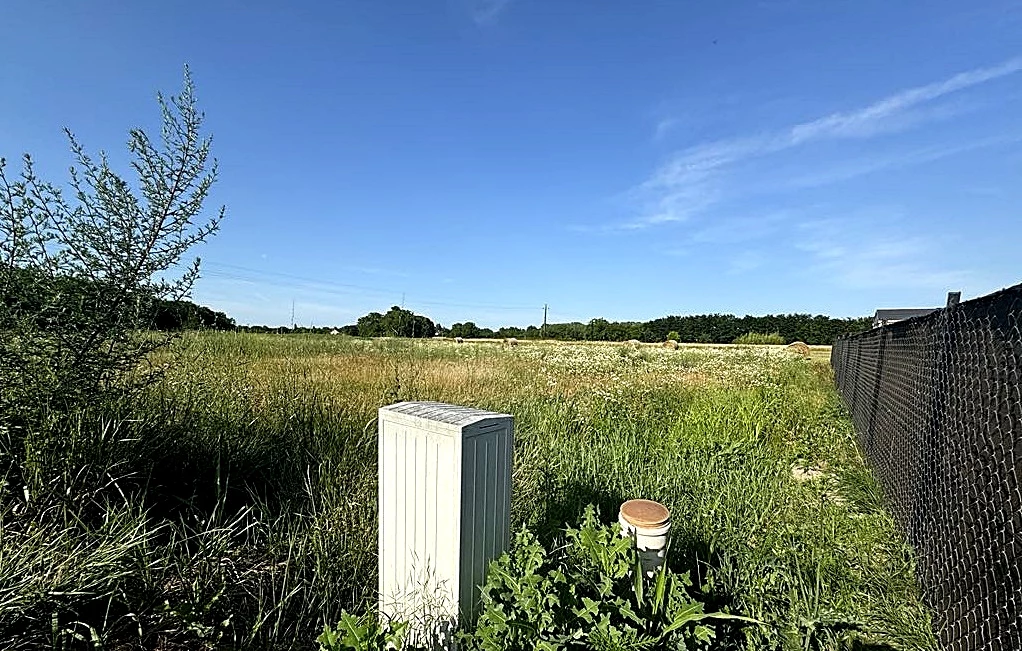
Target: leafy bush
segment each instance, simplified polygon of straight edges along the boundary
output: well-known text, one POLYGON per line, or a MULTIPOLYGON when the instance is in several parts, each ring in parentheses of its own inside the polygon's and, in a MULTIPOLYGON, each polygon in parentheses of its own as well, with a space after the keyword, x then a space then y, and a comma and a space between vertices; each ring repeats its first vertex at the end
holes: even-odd
MULTIPOLYGON (((721 622, 759 623, 754 619, 718 612, 706 613, 688 574, 674 573, 665 562, 650 578, 644 575, 633 538, 623 537, 618 523, 607 527, 598 521, 594 506, 587 506, 578 528, 565 530, 565 543, 547 551, 526 527, 519 532, 510 552, 491 564, 482 591, 482 610, 474 630, 458 633, 459 648, 483 651, 552 651, 572 649, 624 650, 629 649, 712 649, 721 622)), ((357 617, 345 612, 336 626, 327 626, 318 640, 321 651, 378 651, 403 648, 408 623, 381 622, 370 612, 357 617)))
POLYGON ((667 340, 681 341, 681 336, 679 332, 675 330, 671 330, 667 335, 667 340))
POLYGON ((600 649, 709 648, 721 620, 755 621, 719 612, 706 613, 688 573, 676 574, 664 563, 651 579, 643 574, 633 539, 621 536, 619 525, 606 526, 599 524, 593 506, 587 508, 577 529, 567 529, 565 544, 547 551, 526 528, 518 534, 512 551, 491 564, 482 593, 483 610, 473 633, 464 637, 465 647, 489 651, 588 648, 600 649))
POLYGON ((760 345, 765 344, 782 345, 787 343, 784 337, 779 332, 765 333, 747 332, 734 339, 733 343, 737 344, 760 345))
POLYGON ((320 651, 371 651, 389 649, 400 649, 403 644, 408 624, 403 622, 380 622, 373 614, 368 612, 358 617, 344 611, 337 625, 333 627, 328 625, 317 639, 320 651))
POLYGON ((209 159, 211 140, 201 135, 203 116, 197 107, 187 68, 182 94, 172 98, 158 96, 163 118, 160 141, 153 141, 142 129, 131 129, 128 145, 136 178, 133 183, 112 169, 105 154, 92 158, 69 130, 65 129, 75 161, 69 184, 71 193, 36 176, 31 156, 24 155, 21 176, 9 179, 0 158, 0 332, 0 408, 13 430, 30 429, 55 408, 67 414, 84 405, 102 404, 105 398, 123 396, 126 389, 150 384, 154 370, 139 366, 150 354, 168 344, 170 336, 140 336, 140 330, 150 329, 153 302, 186 299, 199 274, 199 260, 187 261, 188 251, 217 232, 225 209, 203 216, 203 205, 217 177, 217 161, 209 159))

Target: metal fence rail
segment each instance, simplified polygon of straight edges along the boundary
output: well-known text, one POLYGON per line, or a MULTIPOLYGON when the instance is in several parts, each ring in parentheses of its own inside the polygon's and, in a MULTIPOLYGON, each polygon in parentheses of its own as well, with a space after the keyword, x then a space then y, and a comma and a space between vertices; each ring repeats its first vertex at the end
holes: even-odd
POLYGON ((1022 284, 991 295, 956 305, 932 314, 836 340, 831 359, 839 391, 851 411, 861 446, 885 489, 890 507, 917 554, 917 573, 927 602, 932 608, 941 645, 948 650, 1022 650, 1022 496, 1019 479, 1022 475, 1022 284))

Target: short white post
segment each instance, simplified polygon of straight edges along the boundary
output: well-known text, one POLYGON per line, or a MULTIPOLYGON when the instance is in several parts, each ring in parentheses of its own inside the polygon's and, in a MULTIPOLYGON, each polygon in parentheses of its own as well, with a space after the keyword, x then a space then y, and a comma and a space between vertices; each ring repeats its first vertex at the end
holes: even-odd
POLYGON ((643 571, 648 577, 652 577, 656 570, 665 562, 671 522, 669 510, 661 504, 650 500, 637 499, 624 502, 619 508, 619 520, 622 535, 634 537, 643 571))
POLYGON ((379 409, 379 602, 381 616, 411 620, 413 638, 445 636, 460 624, 471 625, 477 616, 480 589, 488 565, 508 548, 510 529, 511 470, 513 443, 513 418, 509 415, 435 402, 402 402, 379 409))

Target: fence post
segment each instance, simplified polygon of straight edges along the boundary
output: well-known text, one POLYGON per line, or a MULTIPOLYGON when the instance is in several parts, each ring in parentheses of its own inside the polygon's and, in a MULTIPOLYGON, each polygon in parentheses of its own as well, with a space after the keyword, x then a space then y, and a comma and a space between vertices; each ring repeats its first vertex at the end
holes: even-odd
POLYGON ((876 420, 880 396, 881 386, 884 375, 884 368, 886 344, 890 333, 887 329, 882 328, 879 333, 879 339, 874 387, 870 400, 870 413, 869 422, 865 432, 866 438, 864 447, 868 455, 873 452, 873 444, 875 433, 876 420))

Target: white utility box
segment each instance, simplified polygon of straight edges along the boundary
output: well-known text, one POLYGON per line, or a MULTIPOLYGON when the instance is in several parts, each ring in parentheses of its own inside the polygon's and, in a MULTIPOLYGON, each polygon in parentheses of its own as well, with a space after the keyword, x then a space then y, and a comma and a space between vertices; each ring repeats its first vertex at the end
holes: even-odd
POLYGON ((381 614, 418 622, 427 619, 435 632, 439 621, 443 619, 448 627, 473 623, 477 614, 480 590, 488 564, 506 551, 509 542, 513 424, 513 416, 435 402, 402 402, 379 409, 379 585, 381 614))

